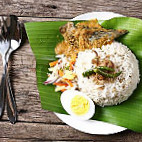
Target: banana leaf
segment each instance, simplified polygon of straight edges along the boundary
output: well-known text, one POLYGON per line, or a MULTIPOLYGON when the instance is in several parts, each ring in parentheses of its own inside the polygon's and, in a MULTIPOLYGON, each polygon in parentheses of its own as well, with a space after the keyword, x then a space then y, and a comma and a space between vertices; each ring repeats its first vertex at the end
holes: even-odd
MULTIPOLYGON (((59 27, 65 24, 65 21, 59 21, 55 22, 37 22, 25 23, 25 25, 30 44, 36 58, 36 67, 37 83, 41 101, 42 108, 51 111, 60 113, 67 114, 63 108, 60 101, 60 97, 61 93, 54 92, 54 85, 49 85, 45 86, 43 83, 47 77, 47 72, 49 65, 47 64, 55 59, 55 54, 54 50, 57 43, 61 41, 63 38, 59 32, 59 27)), ((125 127, 134 131, 142 132, 142 82, 141 80, 137 88, 133 93, 131 97, 126 101, 117 106, 101 107, 97 106, 95 115, 92 119, 106 122, 125 127)), ((125 29, 129 31, 128 34, 123 36, 117 40, 125 45, 129 47, 136 56, 139 61, 140 74, 142 71, 142 20, 136 18, 128 17, 119 17, 104 21, 100 21, 102 26, 108 29, 125 29)), ((142 76, 141 79, 142 81, 142 76)))

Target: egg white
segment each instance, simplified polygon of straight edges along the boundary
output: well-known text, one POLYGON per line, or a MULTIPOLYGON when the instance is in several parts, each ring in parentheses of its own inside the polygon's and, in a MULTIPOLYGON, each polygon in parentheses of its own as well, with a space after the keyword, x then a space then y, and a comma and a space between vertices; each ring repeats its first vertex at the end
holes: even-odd
POLYGON ((78 119, 85 120, 87 120, 91 118, 95 113, 95 104, 93 102, 88 96, 81 92, 76 90, 68 90, 66 91, 61 94, 61 99, 60 97, 61 103, 63 107, 66 111, 67 113, 74 117, 78 119), (71 100, 77 95, 79 95, 85 97, 89 102, 90 107, 89 108, 88 112, 82 115, 76 115, 76 114, 72 112, 71 107, 71 100))

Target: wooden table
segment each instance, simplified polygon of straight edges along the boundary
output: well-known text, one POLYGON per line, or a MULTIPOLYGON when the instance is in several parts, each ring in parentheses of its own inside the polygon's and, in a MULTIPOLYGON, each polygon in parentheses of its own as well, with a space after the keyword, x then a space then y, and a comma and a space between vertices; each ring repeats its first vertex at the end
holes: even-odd
MULTIPOLYGON (((11 58, 10 65, 10 74, 13 87, 16 98, 17 107, 18 111, 18 122, 14 125, 10 124, 6 117, 6 111, 0 123, 0 142, 5 141, 15 142, 38 141, 85 141, 106 142, 104 141, 113 142, 121 142, 125 141, 130 142, 138 142, 142 141, 142 134, 134 132, 129 130, 116 134, 107 136, 95 135, 91 135, 80 132, 68 126, 60 120, 51 112, 46 111, 41 109, 40 101, 37 88, 36 81, 36 69, 35 71, 36 63, 35 58, 29 44, 24 32, 25 41, 21 47, 15 52, 11 58)), ((93 11, 110 11, 122 14, 128 16, 138 17, 142 19, 142 0, 95 0, 59 0, 11 0, 0 0, 0 15, 14 14, 18 16, 20 20, 24 22, 33 21, 68 20, 80 14, 93 11)), ((0 73, 2 73, 2 62, 0 59, 0 73)))

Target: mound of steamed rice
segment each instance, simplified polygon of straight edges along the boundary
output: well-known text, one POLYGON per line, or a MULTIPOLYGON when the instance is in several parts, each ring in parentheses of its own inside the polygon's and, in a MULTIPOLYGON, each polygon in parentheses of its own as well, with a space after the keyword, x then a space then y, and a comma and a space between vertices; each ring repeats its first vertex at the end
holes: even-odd
POLYGON ((128 98, 133 92, 136 88, 139 81, 140 80, 139 75, 138 61, 133 53, 123 44, 116 42, 111 43, 113 44, 102 46, 102 48, 96 48, 92 50, 89 50, 82 51, 78 53, 78 56, 76 60, 74 71, 76 73, 77 77, 77 85, 80 91, 83 92, 91 98, 95 103, 96 104, 101 106, 116 105, 128 99, 128 98), (103 84, 103 88, 104 89, 100 89, 102 85, 98 85, 94 82, 94 78, 93 77, 87 78, 88 77, 83 77, 82 73, 87 70, 93 67, 92 60, 96 57, 96 53, 93 50, 97 52, 100 59, 104 59, 109 57, 110 60, 114 63, 116 72, 122 71, 122 72, 118 77, 114 79, 113 83, 111 82, 106 82, 103 84))

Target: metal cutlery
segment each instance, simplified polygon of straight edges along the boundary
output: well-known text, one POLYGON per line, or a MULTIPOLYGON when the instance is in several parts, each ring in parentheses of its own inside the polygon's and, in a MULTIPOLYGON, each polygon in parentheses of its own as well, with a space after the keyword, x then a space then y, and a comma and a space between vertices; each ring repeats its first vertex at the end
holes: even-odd
POLYGON ((11 54, 14 51, 20 46, 22 35, 21 27, 19 22, 18 21, 17 17, 13 15, 12 15, 8 17, 7 18, 6 20, 2 19, 3 23, 2 31, 2 35, 3 39, 0 45, 0 52, 2 56, 3 64, 4 69, 1 83, 0 90, 0 116, 2 116, 2 113, 4 109, 4 103, 5 97, 6 95, 7 113, 8 117, 11 123, 15 123, 17 118, 17 114, 16 105, 13 93, 11 87, 11 85, 8 72, 8 61, 11 54))
POLYGON ((0 41, 0 52, 2 56, 3 66, 3 71, 0 87, 0 117, 2 117, 3 112, 4 108, 5 96, 6 92, 6 88, 5 85, 6 87, 6 83, 5 80, 6 82, 6 78, 7 66, 6 68, 7 64, 6 66, 6 60, 5 56, 7 52, 10 45, 10 41, 6 40, 4 40, 1 36, 0 41))

